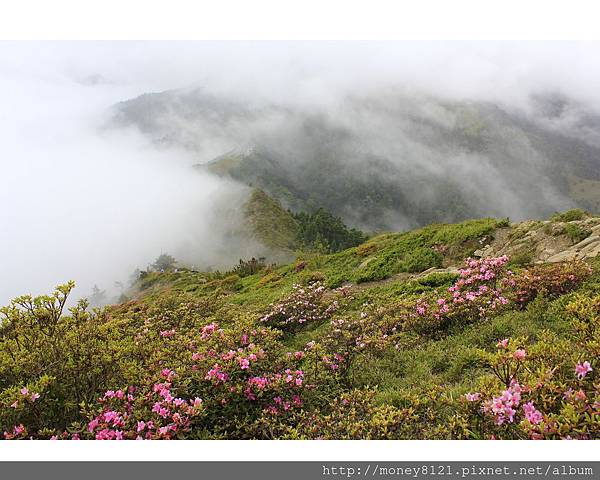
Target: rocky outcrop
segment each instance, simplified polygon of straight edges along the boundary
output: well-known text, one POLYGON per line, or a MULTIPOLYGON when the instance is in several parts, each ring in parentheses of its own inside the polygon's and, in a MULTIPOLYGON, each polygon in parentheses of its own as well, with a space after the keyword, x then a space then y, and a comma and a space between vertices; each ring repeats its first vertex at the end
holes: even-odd
POLYGON ((567 222, 551 221, 530 221, 512 224, 506 228, 498 230, 492 240, 473 253, 477 257, 485 257, 507 255, 514 259, 521 258, 525 263, 562 262, 576 259, 586 260, 600 255, 600 217, 590 217, 580 220, 567 222), (585 236, 581 240, 574 243, 576 235, 585 236))

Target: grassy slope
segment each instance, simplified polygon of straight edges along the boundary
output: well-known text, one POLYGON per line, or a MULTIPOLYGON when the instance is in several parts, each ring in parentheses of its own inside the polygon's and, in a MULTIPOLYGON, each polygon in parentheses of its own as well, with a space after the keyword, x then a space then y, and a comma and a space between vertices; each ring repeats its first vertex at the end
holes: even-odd
POLYGON ((270 197, 261 190, 255 189, 249 199, 245 206, 245 216, 251 230, 262 243, 268 247, 283 250, 294 250, 295 244, 298 226, 294 219, 281 205, 278 201, 270 197))
MULTIPOLYGON (((259 316, 269 305, 289 292, 293 284, 321 280, 333 287, 350 281, 353 300, 344 305, 340 315, 355 316, 365 303, 388 308, 401 299, 413 297, 423 292, 446 287, 456 278, 451 274, 436 274, 417 279, 408 277, 407 266, 414 265, 406 259, 426 258, 416 271, 421 271, 433 266, 457 265, 479 247, 479 240, 494 234, 495 229, 506 224, 491 219, 464 222, 454 225, 432 225, 412 232, 378 235, 360 246, 332 255, 310 255, 299 258, 295 264, 286 265, 244 278, 224 273, 199 273, 183 271, 176 273, 151 274, 140 283, 142 302, 154 302, 167 291, 187 293, 196 298, 210 297, 220 304, 214 317, 222 322, 240 315, 259 316), (430 257, 426 252, 433 252, 433 246, 439 251, 439 256, 430 257)), ((414 347, 401 351, 391 350, 384 358, 364 361, 354 373, 355 386, 378 385, 380 401, 394 403, 401 402, 402 395, 412 389, 428 384, 442 384, 458 392, 464 392, 475 378, 481 373, 473 352, 474 347, 488 347, 495 338, 512 335, 536 335, 544 327, 561 333, 564 326, 561 319, 550 314, 526 311, 498 317, 487 323, 473 325, 438 340, 415 338, 414 347)), ((286 340, 290 349, 299 348, 328 331, 329 323, 309 327, 286 340)))
MULTIPOLYGON (((353 299, 345 304, 338 315, 356 316, 366 303, 379 307, 392 308, 395 302, 438 288, 447 288, 456 277, 451 274, 435 274, 419 278, 398 274, 415 265, 406 259, 425 258, 415 271, 422 271, 432 266, 456 265, 478 248, 480 239, 492 237, 496 229, 506 225, 490 218, 452 225, 432 225, 412 232, 378 235, 360 246, 332 255, 312 255, 299 258, 295 264, 286 265, 252 276, 241 278, 236 275, 185 272, 157 274, 151 274, 139 285, 142 289, 142 301, 152 302, 167 290, 188 293, 198 298, 211 296, 220 304, 215 316, 220 322, 239 315, 260 315, 268 305, 288 293, 293 284, 321 280, 333 287, 350 281, 353 299), (431 257, 425 252, 433 251, 432 246, 440 255, 431 257)), ((405 394, 428 385, 444 385, 447 390, 458 395, 467 392, 483 372, 475 348, 490 348, 498 338, 524 336, 534 339, 545 331, 568 339, 569 331, 561 309, 573 294, 569 294, 551 302, 541 299, 534 302, 524 311, 511 311, 487 321, 451 331, 449 335, 434 339, 415 337, 411 347, 400 351, 391 349, 383 358, 363 359, 353 373, 353 386, 379 386, 378 400, 384 403, 401 405, 405 394)), ((311 326, 285 340, 290 349, 301 348, 309 341, 320 337, 330 328, 328 323, 311 326)), ((593 263, 595 274, 578 291, 600 293, 600 262, 597 258, 593 263)))
MULTIPOLYGON (((457 265, 479 247, 479 239, 492 235, 496 228, 505 224, 493 219, 467 221, 459 224, 439 224, 408 232, 377 235, 359 246, 333 254, 300 254, 295 264, 283 265, 255 275, 243 278, 221 273, 200 273, 185 271, 160 273, 152 272, 137 285, 145 294, 154 295, 159 294, 165 288, 176 291, 191 293, 195 296, 206 296, 214 293, 226 296, 229 302, 251 309, 262 308, 288 292, 293 284, 316 280, 324 281, 329 287, 336 287, 348 282, 358 284, 388 279, 399 273, 417 273, 433 267, 457 265)), ((390 288, 408 289, 406 282, 399 284, 391 282, 390 288)), ((376 284, 372 288, 382 288, 376 284)))

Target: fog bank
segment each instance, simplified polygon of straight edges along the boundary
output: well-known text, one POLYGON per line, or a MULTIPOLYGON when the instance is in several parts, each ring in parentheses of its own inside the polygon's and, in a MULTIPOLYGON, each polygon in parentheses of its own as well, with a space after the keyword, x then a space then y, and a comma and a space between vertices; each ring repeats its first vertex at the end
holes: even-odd
MULTIPOLYGON (((596 43, 554 42, 521 43, 351 42, 20 42, 0 42, 0 218, 2 229, 0 244, 3 278, 0 282, 0 305, 19 294, 47 292, 55 285, 73 279, 78 283, 78 295, 87 295, 95 283, 109 291, 115 281, 124 281, 136 267, 143 268, 162 252, 167 252, 188 263, 233 264, 249 246, 236 244, 230 232, 240 224, 239 206, 247 188, 191 170, 192 164, 205 162, 229 148, 242 147, 249 141, 244 132, 233 130, 224 136, 211 133, 205 125, 197 134, 205 134, 202 149, 162 148, 135 128, 107 128, 114 104, 148 92, 199 87, 218 97, 254 106, 274 104, 344 116, 338 122, 354 128, 355 119, 338 102, 349 95, 368 96, 387 88, 454 99, 482 100, 531 111, 531 93, 560 92, 594 111, 600 104, 600 50, 596 43)), ((579 129, 580 111, 553 119, 549 126, 600 144, 597 129, 579 129)), ((380 143, 403 136, 379 127, 374 120, 364 134, 380 143)), ((462 162, 457 156, 455 170, 459 176, 489 177, 494 174, 459 167, 478 164, 479 159, 462 162)), ((427 168, 435 171, 437 158, 428 158, 427 168)), ((436 121, 443 122, 445 117, 433 111, 436 121)), ((518 205, 507 204, 506 208, 518 210, 518 205)), ((495 188, 501 190, 506 187, 496 181, 495 188)), ((401 148, 411 147, 407 139, 401 148)))

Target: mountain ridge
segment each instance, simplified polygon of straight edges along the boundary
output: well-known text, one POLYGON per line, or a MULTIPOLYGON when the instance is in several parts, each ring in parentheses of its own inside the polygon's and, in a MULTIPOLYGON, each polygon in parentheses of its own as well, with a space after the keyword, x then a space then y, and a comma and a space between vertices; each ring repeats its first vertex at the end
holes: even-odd
POLYGON ((116 106, 118 124, 136 125, 153 140, 163 145, 182 146, 203 159, 196 168, 262 189, 294 211, 310 211, 322 207, 343 218, 347 224, 368 230, 393 230, 413 228, 439 221, 451 222, 486 216, 509 216, 516 219, 549 216, 552 212, 577 207, 593 210, 599 205, 600 194, 580 181, 600 181, 600 145, 590 133, 600 126, 599 117, 581 110, 582 106, 569 99, 558 100, 550 95, 536 97, 529 112, 485 102, 463 102, 444 100, 429 96, 405 96, 389 90, 376 95, 350 96, 335 104, 305 110, 273 104, 253 104, 212 96, 201 90, 166 92, 130 100, 116 106))

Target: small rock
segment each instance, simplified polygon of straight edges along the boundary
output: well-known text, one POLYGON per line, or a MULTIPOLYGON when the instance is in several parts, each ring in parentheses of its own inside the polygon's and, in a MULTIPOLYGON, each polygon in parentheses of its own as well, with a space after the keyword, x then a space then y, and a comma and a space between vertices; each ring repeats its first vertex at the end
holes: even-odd
POLYGON ((591 248, 587 249, 586 247, 585 252, 581 251, 582 257, 583 259, 587 259, 595 257, 599 255, 600 255, 600 242, 594 244, 589 246, 591 248))
POLYGON ((593 235, 592 235, 573 246, 572 248, 578 251, 583 249, 588 246, 592 244, 594 244, 600 241, 600 237, 593 235))
POLYGON ((573 260, 579 257, 576 251, 570 250, 566 250, 548 258, 547 261, 551 263, 558 262, 573 260))

